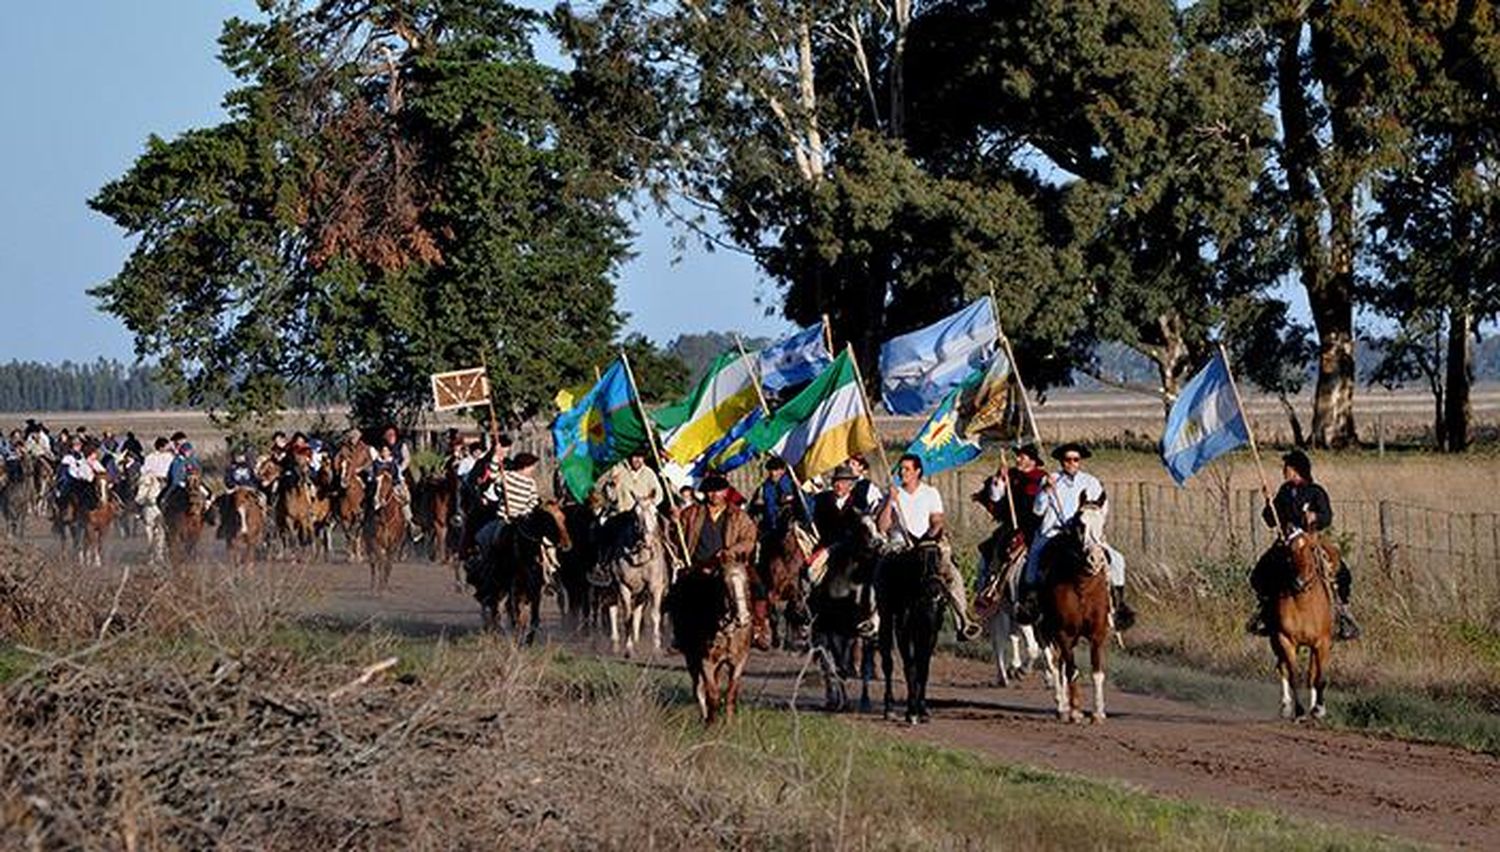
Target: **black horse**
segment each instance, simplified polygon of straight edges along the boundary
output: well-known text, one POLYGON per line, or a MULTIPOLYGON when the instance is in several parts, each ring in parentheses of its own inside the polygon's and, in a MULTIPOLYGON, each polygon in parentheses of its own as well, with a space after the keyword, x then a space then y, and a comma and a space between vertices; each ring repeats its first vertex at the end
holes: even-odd
POLYGON ((506 524, 491 536, 482 531, 479 536, 481 550, 465 564, 468 583, 475 588, 475 598, 480 603, 485 627, 492 629, 498 626, 498 614, 501 603, 505 603, 511 629, 517 642, 531 643, 540 619, 540 603, 545 588, 552 579, 559 552, 569 551, 571 544, 562 511, 554 500, 541 504, 519 520, 506 524))
POLYGON ((589 574, 595 567, 599 558, 598 538, 599 534, 597 519, 592 508, 584 503, 570 503, 562 507, 571 548, 560 555, 557 582, 561 594, 560 603, 563 607, 565 620, 575 631, 593 627, 593 600, 595 588, 589 581, 589 574))
POLYGON ((887 554, 881 559, 876 578, 877 601, 880 618, 879 645, 884 684, 884 714, 887 719, 895 719, 892 679, 893 668, 892 645, 900 652, 907 693, 905 720, 911 725, 930 720, 926 695, 931 661, 943 621, 946 605, 939 570, 944 555, 935 543, 924 543, 909 549, 887 554))
POLYGON ((862 598, 873 578, 877 555, 873 547, 873 537, 865 526, 861 525, 830 550, 824 572, 808 593, 807 605, 810 613, 810 644, 816 654, 825 683, 825 707, 835 711, 846 709, 848 702, 845 680, 854 675, 855 651, 860 650, 863 689, 859 710, 869 712, 868 685, 874 674, 873 657, 874 643, 869 636, 861 635, 861 623, 865 615, 862 598))

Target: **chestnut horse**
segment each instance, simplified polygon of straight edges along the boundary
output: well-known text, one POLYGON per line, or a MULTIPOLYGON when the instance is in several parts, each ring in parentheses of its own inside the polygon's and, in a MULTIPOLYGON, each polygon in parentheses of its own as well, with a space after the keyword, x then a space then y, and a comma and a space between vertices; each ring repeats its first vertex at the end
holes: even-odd
POLYGON ((1280 549, 1286 557, 1280 561, 1279 571, 1269 577, 1276 600, 1269 613, 1270 643, 1277 660, 1282 690, 1281 714, 1282 718, 1302 718, 1306 712, 1295 687, 1298 651, 1302 648, 1309 649, 1307 676, 1311 717, 1320 719, 1326 714, 1324 670, 1331 650, 1333 623, 1329 578, 1339 561, 1337 552, 1321 541, 1318 533, 1296 531, 1280 549))
POLYGON ((315 540, 315 488, 309 467, 305 461, 294 458, 291 465, 282 469, 277 481, 274 517, 284 548, 293 551, 299 559, 306 558, 315 540))
MULTIPOLYGON (((457 498, 457 478, 450 468, 449 472, 443 475, 432 473, 417 482, 412 494, 414 519, 429 539, 431 548, 430 559, 447 565, 454 561, 448 545, 448 533, 457 498)), ((454 572, 455 584, 462 580, 456 566, 454 572)))
POLYGON ((370 571, 372 592, 381 593, 388 587, 392 563, 402 544, 406 526, 400 504, 396 495, 394 475, 388 470, 382 470, 371 485, 370 510, 366 513, 363 528, 363 544, 370 571))
POLYGON ((1107 551, 1103 538, 1106 496, 1102 491, 1097 501, 1082 499, 1074 517, 1045 545, 1040 555, 1043 584, 1038 630, 1047 649, 1046 661, 1055 692, 1058 719, 1075 723, 1083 719, 1075 651, 1079 639, 1089 640, 1094 703, 1091 720, 1099 724, 1106 719, 1104 695, 1106 648, 1112 627, 1107 551))
POLYGON ((240 487, 219 497, 227 508, 223 514, 225 526, 222 534, 230 562, 241 567, 253 566, 265 538, 266 512, 258 491, 254 488, 240 487))
POLYGON ((363 472, 370 466, 371 461, 367 445, 362 441, 346 442, 342 444, 332 460, 333 485, 331 490, 333 515, 344 534, 350 562, 361 558, 362 535, 366 500, 363 472))
POLYGON ((70 537, 81 564, 102 567, 103 541, 116 516, 116 508, 110 484, 107 477, 100 473, 87 487, 93 490, 95 496, 91 507, 85 508, 81 500, 74 500, 72 517, 70 521, 59 520, 58 529, 65 547, 70 537))
POLYGON ((763 591, 763 597, 753 601, 755 621, 754 628, 768 637, 773 646, 791 650, 795 642, 807 640, 810 617, 808 606, 808 590, 803 579, 813 547, 812 535, 795 518, 791 509, 785 506, 776 528, 779 532, 759 542, 763 551, 757 563, 763 568, 758 579, 763 591))
POLYGON ((181 487, 171 489, 164 501, 162 522, 165 528, 168 560, 173 566, 180 566, 196 559, 196 548, 202 533, 207 502, 201 482, 201 474, 196 470, 190 470, 181 487))
POLYGON ((737 625, 728 586, 719 571, 687 568, 681 571, 672 586, 668 602, 677 647, 683 653, 704 723, 711 724, 721 718, 732 719, 751 644, 751 629, 749 625, 737 625))

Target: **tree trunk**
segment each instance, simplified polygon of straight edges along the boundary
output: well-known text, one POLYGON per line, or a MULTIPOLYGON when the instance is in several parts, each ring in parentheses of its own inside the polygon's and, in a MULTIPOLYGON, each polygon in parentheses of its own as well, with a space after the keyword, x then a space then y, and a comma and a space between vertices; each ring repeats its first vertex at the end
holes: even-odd
POLYGON ((1448 328, 1445 387, 1442 416, 1446 443, 1444 449, 1449 452, 1463 452, 1468 448, 1471 411, 1470 389, 1473 380, 1472 359, 1472 316, 1466 308, 1455 307, 1451 310, 1448 328))
MULTIPOLYGON (((1353 407, 1356 378, 1354 352, 1352 288, 1351 283, 1335 284, 1331 286, 1307 289, 1319 341, 1318 375, 1316 384, 1311 438, 1317 447, 1335 449, 1348 446, 1356 440, 1353 407)), ((1334 282, 1347 281, 1347 275, 1341 272, 1330 277, 1334 282)))

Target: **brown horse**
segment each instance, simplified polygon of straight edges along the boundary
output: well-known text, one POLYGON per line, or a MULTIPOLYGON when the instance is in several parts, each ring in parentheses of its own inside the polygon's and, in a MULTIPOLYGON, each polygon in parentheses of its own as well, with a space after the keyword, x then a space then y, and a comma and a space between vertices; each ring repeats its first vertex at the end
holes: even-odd
POLYGON ((75 545, 79 545, 79 558, 84 565, 102 566, 104 539, 115 519, 117 510, 108 478, 100 474, 90 486, 95 489, 96 497, 91 508, 78 507, 78 513, 72 525, 75 545))
MULTIPOLYGON (((448 534, 457 495, 457 476, 450 470, 446 475, 430 474, 418 481, 412 493, 414 519, 429 539, 431 547, 430 559, 446 565, 454 560, 448 546, 448 534)), ((455 583, 462 580, 455 566, 455 583)))
POLYGON ((190 469, 181 487, 170 490, 165 500, 163 510, 163 521, 166 531, 168 559, 173 566, 180 566, 196 559, 196 550, 204 524, 207 502, 201 482, 201 473, 190 469))
POLYGON ((363 546, 370 569, 372 592, 381 593, 388 587, 392 563, 401 546, 406 527, 400 503, 396 495, 394 474, 386 470, 379 473, 372 484, 370 498, 370 510, 365 515, 363 527, 363 546))
POLYGON ((1311 717, 1320 719, 1326 714, 1324 670, 1330 654, 1333 634, 1333 621, 1329 577, 1340 561, 1337 552, 1321 541, 1318 533, 1298 531, 1284 544, 1272 550, 1273 558, 1278 555, 1276 570, 1268 579, 1273 585, 1268 591, 1275 595, 1275 603, 1269 610, 1270 643, 1276 658, 1282 689, 1281 714, 1283 718, 1302 718, 1306 712, 1294 685, 1298 653, 1301 648, 1309 649, 1307 676, 1311 717))
POLYGON ((1101 493, 1097 501, 1083 499, 1075 516, 1047 544, 1040 554, 1043 585, 1038 629, 1047 648, 1047 664, 1055 690, 1058 718, 1075 723, 1083 719, 1075 651, 1078 640, 1088 638, 1094 695, 1093 722, 1102 723, 1106 718, 1104 697, 1106 648, 1111 629, 1107 551, 1103 539, 1105 494, 1101 493))
POLYGON ((299 559, 305 558, 314 542, 315 524, 314 512, 315 490, 310 471, 305 461, 293 457, 292 464, 282 468, 277 482, 274 515, 276 526, 284 547, 294 552, 299 559))
POLYGON ((331 493, 333 515, 344 534, 350 562, 361 558, 362 537, 366 502, 365 484, 362 474, 371 464, 368 446, 362 441, 345 441, 339 448, 332 461, 333 483, 331 493))
POLYGON ((778 525, 779 533, 761 541, 759 582, 765 595, 754 602, 754 630, 772 644, 783 649, 791 649, 796 640, 806 640, 810 619, 807 601, 808 590, 803 580, 813 546, 811 536, 793 516, 790 509, 783 509, 783 517, 778 525))
POLYGON ((25 471, 25 463, 23 459, 0 463, 0 519, 3 519, 5 529, 11 536, 19 539, 24 536, 26 519, 32 508, 32 496, 30 480, 25 471))
POLYGON ((254 566, 259 548, 265 543, 266 511, 258 491, 252 488, 241 487, 219 497, 227 507, 224 513, 225 528, 222 533, 230 562, 241 567, 254 566))
POLYGON ((684 655, 704 724, 711 724, 721 718, 732 719, 751 644, 751 626, 737 625, 728 586, 719 571, 688 568, 681 571, 671 590, 668 603, 677 646, 684 655))

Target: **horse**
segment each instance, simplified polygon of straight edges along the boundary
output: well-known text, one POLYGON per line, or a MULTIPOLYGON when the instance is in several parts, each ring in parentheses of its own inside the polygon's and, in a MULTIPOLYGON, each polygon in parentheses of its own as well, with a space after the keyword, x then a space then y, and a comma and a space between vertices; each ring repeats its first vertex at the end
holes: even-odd
POLYGON ((49 508, 48 497, 56 480, 56 467, 53 460, 43 455, 31 455, 26 458, 26 475, 29 479, 34 502, 34 513, 40 516, 45 516, 49 508))
POLYGON ((650 610, 653 651, 661 651, 661 628, 662 608, 670 580, 667 547, 659 515, 654 507, 638 503, 633 510, 615 515, 605 523, 600 537, 606 543, 602 549, 600 568, 592 582, 613 589, 617 600, 609 606, 611 643, 616 653, 620 651, 622 617, 624 621, 624 653, 627 658, 633 655, 639 636, 645 611, 650 610))
MULTIPOLYGON (((447 565, 453 561, 448 542, 448 535, 451 517, 456 506, 457 483, 456 476, 450 472, 444 475, 430 474, 420 479, 412 490, 413 517, 430 541, 430 560, 447 565)), ((460 578, 455 568, 455 582, 460 578)))
POLYGON ((369 498, 370 506, 363 523, 363 547, 370 569, 372 591, 378 594, 388 587, 392 563, 401 546, 406 527, 401 507, 396 494, 396 479, 390 470, 382 470, 376 476, 371 486, 369 498))
MULTIPOLYGON (((825 683, 825 708, 840 712, 848 707, 845 679, 854 676, 855 649, 861 650, 861 663, 872 663, 871 641, 860 633, 860 623, 864 614, 860 599, 863 587, 871 583, 876 555, 873 530, 861 522, 854 538, 831 551, 820 576, 814 576, 807 601, 810 618, 809 643, 818 662, 825 683)), ((867 686, 860 707, 869 708, 867 686)))
POLYGON ((555 500, 539 504, 526 515, 512 522, 490 521, 476 537, 478 551, 465 560, 466 577, 480 606, 484 630, 498 630, 500 606, 504 602, 512 631, 519 641, 531 642, 540 619, 540 601, 546 587, 553 582, 560 554, 569 551, 571 543, 563 510, 555 500))
POLYGON ((166 531, 163 521, 163 513, 158 501, 166 482, 158 476, 148 476, 140 479, 134 494, 133 505, 141 520, 146 539, 148 560, 152 565, 161 565, 166 563, 167 556, 166 543, 166 531))
POLYGON ((668 605, 671 615, 676 647, 683 653, 704 724, 709 725, 721 718, 732 719, 751 644, 751 626, 737 624, 728 586, 719 571, 689 568, 682 571, 673 585, 668 605))
POLYGON ((759 581, 764 592, 763 600, 756 602, 756 628, 770 634, 771 645, 791 650, 796 639, 806 640, 809 620, 807 601, 808 593, 803 578, 813 546, 811 534, 797 521, 789 507, 784 507, 776 527, 778 531, 761 542, 759 581))
POLYGON ((565 621, 575 630, 593 625, 595 587, 589 582, 589 574, 598 562, 599 552, 597 543, 598 531, 597 517, 592 506, 585 503, 572 503, 561 507, 571 547, 566 552, 560 553, 557 575, 558 602, 565 621))
POLYGON ((170 490, 165 499, 163 510, 163 523, 166 530, 167 554, 170 565, 179 566, 196 559, 196 548, 202 532, 207 508, 207 500, 201 480, 201 474, 196 470, 189 470, 181 486, 170 490))
POLYGON ((361 559, 362 533, 366 500, 364 480, 362 474, 371 464, 368 447, 362 441, 346 442, 342 444, 332 460, 331 468, 333 480, 331 492, 334 517, 344 533, 350 561, 361 559))
POLYGON ((997 673, 997 686, 1006 687, 1011 685, 1012 678, 1020 678, 1033 669, 1043 654, 1032 626, 1019 624, 1015 618, 1017 583, 1026 561, 1027 546, 1023 537, 1016 535, 996 536, 980 547, 989 567, 989 572, 975 599, 976 614, 989 632, 997 673), (1001 552, 1002 538, 1008 541, 1005 551, 1001 552))
POLYGON ((59 505, 54 527, 65 551, 70 540, 81 564, 99 567, 103 564, 103 541, 116 516, 116 508, 110 482, 106 476, 100 474, 87 484, 77 483, 63 504, 59 505), (78 496, 83 488, 93 491, 93 500, 86 502, 78 496))
POLYGON ((24 536, 27 517, 31 509, 32 497, 30 480, 25 471, 24 460, 17 458, 0 464, 0 515, 3 519, 6 531, 13 537, 18 539, 24 536))
POLYGON ((259 550, 265 541, 266 511, 260 492, 256 488, 239 487, 218 497, 224 507, 222 536, 225 541, 226 551, 230 562, 241 567, 250 567, 254 565, 259 550))
POLYGON ((294 458, 292 464, 283 467, 277 480, 275 510, 274 514, 277 528, 284 547, 295 551, 299 558, 305 557, 314 542, 314 487, 309 469, 303 460, 294 458))
POLYGON ((888 719, 895 719, 892 679, 893 669, 892 647, 899 651, 906 685, 906 722, 913 725, 931 720, 926 697, 931 662, 947 606, 939 572, 944 553, 935 542, 927 542, 902 550, 889 551, 883 555, 877 568, 876 589, 880 621, 878 634, 880 659, 884 683, 883 715, 888 719))
POLYGON ((1311 717, 1319 720, 1326 715, 1324 671, 1330 655, 1333 633, 1333 611, 1329 577, 1339 560, 1336 552, 1332 554, 1317 532, 1293 531, 1287 542, 1271 551, 1281 556, 1266 579, 1271 586, 1265 590, 1276 597, 1268 618, 1271 647, 1275 655, 1282 689, 1281 716, 1286 719, 1302 719, 1309 711, 1301 702, 1294 683, 1297 669, 1297 654, 1301 648, 1308 648, 1307 682, 1311 717))
POLYGON ((1045 545, 1039 556, 1043 580, 1039 628, 1047 649, 1048 672, 1053 681, 1059 720, 1077 723, 1083 719, 1075 651, 1079 638, 1089 639, 1091 672, 1094 691, 1093 723, 1102 723, 1106 717, 1104 695, 1106 650, 1112 626, 1107 549, 1103 540, 1106 495, 1102 491, 1097 500, 1082 499, 1074 517, 1045 545))

